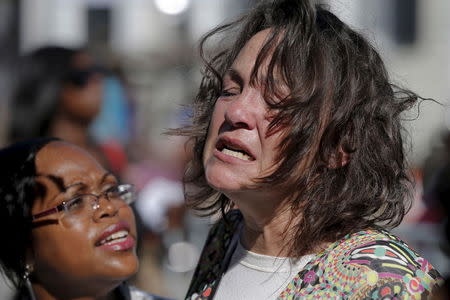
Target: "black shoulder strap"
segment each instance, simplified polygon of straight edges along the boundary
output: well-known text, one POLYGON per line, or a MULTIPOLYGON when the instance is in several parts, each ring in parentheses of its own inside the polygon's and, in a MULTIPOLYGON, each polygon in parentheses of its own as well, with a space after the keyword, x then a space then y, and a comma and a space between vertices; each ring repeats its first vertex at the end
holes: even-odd
POLYGON ((231 210, 225 217, 221 219, 214 225, 210 231, 201 254, 199 261, 185 299, 191 299, 192 295, 196 295, 195 299, 212 299, 222 276, 227 269, 238 240, 237 231, 242 222, 242 214, 237 210, 231 210))

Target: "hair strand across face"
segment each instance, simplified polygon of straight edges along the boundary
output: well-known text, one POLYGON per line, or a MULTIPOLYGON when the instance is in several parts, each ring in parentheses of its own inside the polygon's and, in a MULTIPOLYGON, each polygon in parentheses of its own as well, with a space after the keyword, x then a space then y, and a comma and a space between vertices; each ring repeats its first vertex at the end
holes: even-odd
POLYGON ((420 97, 408 90, 397 87, 390 82, 384 65, 378 53, 365 38, 351 29, 325 8, 311 5, 308 1, 264 1, 241 20, 220 27, 207 34, 201 43, 201 53, 206 65, 199 91, 193 105, 195 113, 192 126, 174 132, 190 136, 194 143, 194 157, 185 175, 186 197, 191 207, 205 214, 224 213, 232 206, 230 199, 209 187, 202 164, 203 150, 214 105, 221 92, 222 78, 248 40, 260 31, 270 28, 271 33, 259 53, 252 75, 254 81, 261 80, 261 73, 266 74, 263 82, 265 99, 271 109, 276 112, 270 126, 269 133, 280 131, 284 134, 278 149, 277 169, 266 177, 257 180, 257 187, 270 184, 286 191, 294 213, 295 233, 290 245, 292 254, 297 257, 312 250, 314 246, 322 242, 334 241, 350 232, 380 226, 398 226, 410 205, 412 183, 404 153, 404 131, 401 121, 402 113, 416 104, 420 97), (229 46, 210 59, 206 57, 205 46, 210 37, 228 32, 234 39, 229 46), (283 89, 290 92, 278 102, 283 89), (267 70, 261 69, 268 65, 267 70))

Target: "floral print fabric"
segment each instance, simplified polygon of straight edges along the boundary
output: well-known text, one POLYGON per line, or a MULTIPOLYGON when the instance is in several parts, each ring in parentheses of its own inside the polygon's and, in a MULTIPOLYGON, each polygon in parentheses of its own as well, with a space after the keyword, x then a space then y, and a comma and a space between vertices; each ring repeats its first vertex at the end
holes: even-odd
MULTIPOLYGON (((421 257, 405 243, 395 236, 385 231, 377 230, 366 230, 347 235, 342 239, 332 244, 313 258, 293 279, 279 296, 278 299, 411 299, 427 299, 442 280, 439 274, 428 261, 421 257)), ((227 215, 227 221, 221 220, 212 228, 209 235, 187 294, 186 299, 212 299, 221 277, 226 271, 229 262, 228 258, 234 250, 233 239, 239 225, 242 221, 242 216, 236 209, 227 215)))

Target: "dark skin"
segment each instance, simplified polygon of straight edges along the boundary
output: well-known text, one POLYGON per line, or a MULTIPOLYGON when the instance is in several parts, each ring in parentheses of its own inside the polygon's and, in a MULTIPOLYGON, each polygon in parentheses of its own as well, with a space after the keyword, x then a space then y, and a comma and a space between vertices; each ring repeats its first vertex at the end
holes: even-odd
MULTIPOLYGON (((98 246, 99 237, 110 225, 128 223, 127 233, 135 240, 136 232, 134 216, 132 211, 127 204, 119 205, 109 202, 104 196, 99 199, 99 208, 76 218, 70 218, 62 211, 35 221, 35 226, 32 231, 32 246, 28 252, 28 264, 32 265, 34 270, 31 276, 33 289, 38 300, 55 300, 67 299, 86 300, 115 299, 112 291, 125 280, 136 273, 138 266, 138 261, 134 247, 124 250, 117 250, 105 249, 98 246)), ((39 151, 36 158, 37 175, 36 182, 44 188, 45 193, 36 199, 31 212, 35 214, 47 210, 79 194, 89 193, 98 195, 112 186, 117 185, 117 179, 103 168, 89 153, 73 145, 60 141, 52 142, 39 151)))

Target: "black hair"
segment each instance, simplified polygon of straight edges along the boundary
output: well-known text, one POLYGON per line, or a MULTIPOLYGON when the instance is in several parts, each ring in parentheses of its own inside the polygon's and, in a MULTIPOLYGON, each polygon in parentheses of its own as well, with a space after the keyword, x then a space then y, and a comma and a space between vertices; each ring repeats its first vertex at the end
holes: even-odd
POLYGON ((82 52, 82 49, 72 49, 55 46, 47 46, 38 49, 20 58, 18 64, 11 102, 11 122, 9 132, 9 138, 12 142, 39 136, 47 136, 52 119, 55 114, 60 98, 63 85, 67 80, 72 68, 74 56, 78 53, 82 52))
POLYGON ((36 173, 35 159, 38 152, 45 146, 53 141, 58 141, 58 138, 37 138, 16 143, 0 150, 0 225, 1 235, 4 242, 0 248, 0 265, 4 274, 8 277, 17 288, 21 287, 23 283, 23 275, 25 271, 26 259, 26 252, 31 244, 31 211, 37 192, 35 179, 36 173))

